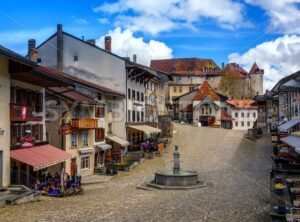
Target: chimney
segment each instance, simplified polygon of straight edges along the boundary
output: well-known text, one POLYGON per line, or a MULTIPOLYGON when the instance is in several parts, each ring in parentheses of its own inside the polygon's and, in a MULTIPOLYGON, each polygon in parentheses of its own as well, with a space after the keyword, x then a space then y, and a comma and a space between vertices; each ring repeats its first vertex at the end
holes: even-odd
POLYGON ((63 25, 59 24, 57 26, 57 70, 62 71, 63 69, 63 35, 62 26, 63 25))
POLYGON ((35 61, 36 53, 36 48, 35 50, 36 46, 36 42, 35 39, 29 39, 28 42, 28 58, 33 61, 35 61))
POLYGON ((135 53, 133 56, 133 62, 136 63, 137 61, 137 55, 135 53))
POLYGON ((110 53, 111 51, 111 36, 105 36, 105 50, 109 51, 110 53))
POLYGON ((222 69, 226 68, 225 67, 225 65, 223 61, 222 63, 222 69))
POLYGON ((94 39, 90 39, 86 41, 88 42, 88 43, 95 46, 96 44, 96 40, 94 39))

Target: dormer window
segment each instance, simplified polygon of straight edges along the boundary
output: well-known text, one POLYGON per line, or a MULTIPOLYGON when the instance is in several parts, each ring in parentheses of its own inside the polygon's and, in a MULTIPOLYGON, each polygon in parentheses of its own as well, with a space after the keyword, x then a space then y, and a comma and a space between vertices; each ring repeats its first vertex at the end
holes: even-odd
POLYGON ((173 73, 177 72, 176 71, 176 68, 172 68, 171 71, 173 73))
POLYGON ((42 59, 41 58, 37 58, 36 61, 38 63, 42 63, 42 59))
POLYGON ((191 72, 193 71, 192 67, 188 67, 188 71, 191 72))

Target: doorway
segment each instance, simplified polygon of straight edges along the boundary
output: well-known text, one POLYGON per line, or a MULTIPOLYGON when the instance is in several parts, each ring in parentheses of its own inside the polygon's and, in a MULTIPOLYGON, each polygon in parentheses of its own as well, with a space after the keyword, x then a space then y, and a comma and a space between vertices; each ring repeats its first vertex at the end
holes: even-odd
POLYGON ((72 158, 71 161, 71 176, 73 179, 76 175, 77 168, 76 163, 76 158, 72 158))

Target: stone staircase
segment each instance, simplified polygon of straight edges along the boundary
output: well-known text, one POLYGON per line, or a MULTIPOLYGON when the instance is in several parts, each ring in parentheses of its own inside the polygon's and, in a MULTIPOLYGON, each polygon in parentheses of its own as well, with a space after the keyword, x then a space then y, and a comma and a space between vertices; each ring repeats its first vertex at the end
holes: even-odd
POLYGON ((12 205, 24 203, 29 202, 36 201, 40 199, 41 193, 35 190, 32 190, 27 187, 23 185, 13 185, 6 188, 0 188, 0 207, 2 207, 6 205, 12 205))

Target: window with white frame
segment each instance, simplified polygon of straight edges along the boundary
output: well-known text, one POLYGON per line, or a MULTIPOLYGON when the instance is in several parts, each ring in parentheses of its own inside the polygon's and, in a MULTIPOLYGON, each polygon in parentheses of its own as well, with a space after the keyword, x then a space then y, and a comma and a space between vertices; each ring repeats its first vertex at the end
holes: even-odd
POLYGON ((257 113, 253 112, 253 118, 256 118, 256 114, 257 113))
POLYGON ((90 167, 90 157, 88 156, 84 156, 82 157, 81 158, 81 169, 89 169, 90 167))
POLYGON ((88 147, 88 132, 89 131, 85 130, 83 131, 82 132, 82 146, 84 147, 88 147))
POLYGON ((77 143, 78 137, 77 132, 73 132, 71 135, 71 147, 77 147, 77 143))
POLYGON ((237 128, 238 126, 238 122, 236 120, 235 125, 237 128))

